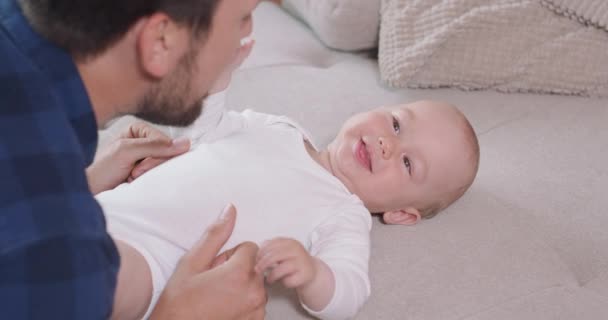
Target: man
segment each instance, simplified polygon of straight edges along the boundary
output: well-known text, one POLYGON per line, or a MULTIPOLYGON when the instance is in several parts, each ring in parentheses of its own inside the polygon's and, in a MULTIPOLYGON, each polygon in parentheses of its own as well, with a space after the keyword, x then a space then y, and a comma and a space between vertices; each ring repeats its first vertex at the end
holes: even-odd
MULTIPOLYGON (((143 158, 165 159, 188 151, 188 141, 171 141, 156 130, 143 125, 132 126, 105 156, 86 170, 93 160, 97 141, 97 129, 118 115, 132 114, 157 123, 173 125, 188 125, 200 114, 201 103, 216 78, 231 61, 243 37, 251 33, 251 14, 258 0, 96 0, 80 1, 58 0, 0 0, 0 308, 4 319, 104 319, 110 317, 120 255, 106 231, 102 212, 91 193, 109 189, 138 174, 132 170, 143 158)), ((181 261, 151 316, 156 319, 263 319, 265 298, 262 276, 252 272, 257 247, 248 242, 221 255, 222 264, 218 266, 216 255, 230 234, 236 218, 234 209, 229 209, 181 261)))

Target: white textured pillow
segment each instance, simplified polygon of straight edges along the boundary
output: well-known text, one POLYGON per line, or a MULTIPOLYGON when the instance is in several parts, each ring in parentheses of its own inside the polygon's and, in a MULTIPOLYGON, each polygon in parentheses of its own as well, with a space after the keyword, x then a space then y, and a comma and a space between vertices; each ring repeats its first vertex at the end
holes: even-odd
MULTIPOLYGON (((427 88, 453 86, 465 89, 483 89, 492 88, 507 92, 518 91, 572 94, 596 96, 608 96, 608 31, 585 25, 556 13, 541 4, 541 0, 432 0, 422 1, 400 0, 382 0, 379 56, 382 78, 388 85, 396 87, 418 87, 427 88)), ((583 2, 604 1, 600 0, 579 0, 583 2)))
POLYGON ((380 0, 283 0, 283 5, 287 11, 305 21, 313 30, 325 45, 331 48, 348 51, 376 48, 378 43, 378 35, 380 16, 379 12, 380 8, 380 0))

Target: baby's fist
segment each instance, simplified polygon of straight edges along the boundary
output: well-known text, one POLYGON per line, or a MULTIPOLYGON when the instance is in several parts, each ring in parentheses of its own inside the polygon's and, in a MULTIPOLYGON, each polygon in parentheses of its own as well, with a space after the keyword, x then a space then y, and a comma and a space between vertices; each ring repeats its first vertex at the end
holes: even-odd
POLYGON ((255 268, 257 272, 269 271, 266 276, 267 282, 271 284, 277 281, 281 281, 284 286, 288 288, 298 288, 309 284, 314 279, 316 271, 314 263, 314 259, 307 251, 301 243, 294 239, 282 238, 276 238, 262 244, 261 248, 258 252, 257 261, 255 268))

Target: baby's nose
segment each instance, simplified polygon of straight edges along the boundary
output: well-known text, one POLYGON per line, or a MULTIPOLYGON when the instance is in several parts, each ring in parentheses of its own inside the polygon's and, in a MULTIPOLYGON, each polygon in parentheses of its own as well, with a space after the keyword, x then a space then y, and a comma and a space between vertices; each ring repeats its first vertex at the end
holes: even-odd
POLYGON ((393 144, 390 139, 385 138, 383 137, 379 137, 378 140, 379 145, 382 152, 382 156, 385 160, 390 159, 391 156, 393 151, 393 144))

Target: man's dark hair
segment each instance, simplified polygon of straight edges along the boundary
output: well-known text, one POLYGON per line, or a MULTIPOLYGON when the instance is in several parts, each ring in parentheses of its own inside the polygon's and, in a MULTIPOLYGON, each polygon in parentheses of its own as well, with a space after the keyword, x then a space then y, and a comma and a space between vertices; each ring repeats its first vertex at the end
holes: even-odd
POLYGON ((194 37, 202 38, 210 28, 216 8, 221 0, 18 0, 26 17, 35 30, 54 44, 70 52, 75 59, 82 59, 97 55, 108 48, 124 36, 129 29, 141 18, 157 12, 164 12, 177 23, 189 27, 193 32, 194 37))

